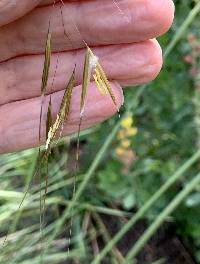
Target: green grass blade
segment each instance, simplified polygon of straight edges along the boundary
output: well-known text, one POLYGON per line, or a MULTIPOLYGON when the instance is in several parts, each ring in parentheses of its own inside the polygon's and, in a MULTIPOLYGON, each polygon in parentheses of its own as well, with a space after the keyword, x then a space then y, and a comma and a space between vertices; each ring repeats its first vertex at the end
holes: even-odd
POLYGON ((138 253, 139 253, 146 243, 157 230, 166 219, 180 204, 196 187, 200 182, 200 173, 194 177, 185 187, 181 192, 179 192, 169 205, 161 212, 155 220, 150 226, 138 240, 132 248, 127 255, 123 264, 130 264, 130 261, 136 257, 138 253))
POLYGON ((176 34, 175 35, 175 36, 166 49, 164 53, 164 56, 166 59, 173 49, 184 35, 184 34, 188 28, 194 20, 199 13, 200 11, 200 1, 198 0, 196 5, 195 6, 191 11, 188 16, 183 23, 176 34))
POLYGON ((91 264, 95 264, 100 263, 100 262, 112 248, 134 225, 138 220, 142 218, 147 211, 148 210, 154 205, 156 201, 158 201, 161 196, 176 182, 180 179, 187 170, 196 162, 197 162, 200 157, 200 150, 196 153, 176 171, 162 187, 143 205, 132 217, 123 227, 112 239, 95 259, 91 264))

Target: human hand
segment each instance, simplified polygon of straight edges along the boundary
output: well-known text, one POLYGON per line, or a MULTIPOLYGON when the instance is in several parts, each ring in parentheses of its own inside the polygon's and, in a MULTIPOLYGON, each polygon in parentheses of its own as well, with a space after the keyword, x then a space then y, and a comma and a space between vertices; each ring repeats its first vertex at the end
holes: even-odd
MULTIPOLYGON (((52 44, 52 53, 50 73, 48 82, 47 93, 51 92, 51 85, 54 77, 56 65, 58 66, 53 88, 52 101, 54 116, 57 113, 64 89, 76 62, 76 77, 77 85, 74 89, 69 119, 63 133, 67 134, 77 131, 79 120, 79 105, 81 88, 83 64, 85 52, 83 38, 98 57, 111 83, 119 108, 123 101, 121 86, 144 84, 155 78, 160 71, 162 64, 162 54, 160 46, 154 38, 163 34, 168 30, 172 23, 174 14, 174 6, 172 0, 127 0, 119 1, 120 11, 114 4, 112 0, 74 1, 66 1, 62 7, 63 13, 63 22, 60 10, 60 2, 52 9, 52 0, 2 0, 0 4, 0 152, 10 152, 28 148, 38 145, 39 118, 41 101, 40 96, 40 86, 43 66, 45 43, 49 20, 51 16, 52 44), (64 26, 68 36, 64 36, 64 26)), ((109 96, 102 96, 98 91, 95 84, 91 82, 88 93, 84 119, 82 128, 87 128, 108 118, 116 112, 116 108, 113 104, 109 96)), ((45 114, 42 119, 43 135, 45 134, 45 114)), ((47 109, 47 99, 43 109, 47 109)))

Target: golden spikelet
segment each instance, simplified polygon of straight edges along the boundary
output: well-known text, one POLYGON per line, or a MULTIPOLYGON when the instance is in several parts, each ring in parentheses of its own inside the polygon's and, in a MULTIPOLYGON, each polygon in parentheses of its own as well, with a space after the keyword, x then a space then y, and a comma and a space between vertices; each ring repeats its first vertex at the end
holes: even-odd
POLYGON ((85 58, 83 74, 83 80, 81 97, 80 108, 80 116, 83 116, 86 100, 86 98, 90 81, 92 76, 93 76, 95 82, 99 91, 102 95, 106 95, 109 94, 115 106, 117 107, 117 102, 109 82, 105 73, 100 63, 99 62, 99 57, 95 56, 91 49, 87 46, 87 48, 85 58))
POLYGON ((57 115, 56 120, 53 125, 49 129, 45 147, 46 151, 50 149, 49 148, 51 144, 55 138, 56 135, 59 130, 67 119, 69 114, 70 107, 71 101, 72 92, 75 85, 75 68, 66 87, 62 100, 59 111, 57 115))

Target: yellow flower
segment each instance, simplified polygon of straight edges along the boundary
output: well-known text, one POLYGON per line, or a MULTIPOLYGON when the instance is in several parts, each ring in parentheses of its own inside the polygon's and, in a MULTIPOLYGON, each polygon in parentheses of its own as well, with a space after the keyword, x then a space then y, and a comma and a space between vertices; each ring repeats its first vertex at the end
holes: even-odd
POLYGON ((127 131, 127 136, 134 136, 138 133, 138 129, 135 127, 130 127, 132 128, 128 128, 127 131))
POLYGON ((121 129, 118 133, 117 135, 117 139, 120 140, 122 140, 126 138, 127 136, 127 131, 125 129, 121 129))
POLYGON ((131 113, 129 113, 126 118, 124 118, 121 122, 121 126, 122 126, 117 135, 117 139, 119 140, 119 145, 116 149, 116 154, 120 159, 123 157, 125 157, 130 151, 132 154, 132 150, 130 149, 131 145, 131 142, 130 137, 136 135, 138 131, 136 127, 133 126, 134 121, 132 117, 131 113))
POLYGON ((119 156, 123 156, 126 150, 121 147, 118 147, 116 150, 116 154, 119 156))
POLYGON ((121 121, 121 126, 125 128, 130 128, 132 126, 133 122, 133 118, 130 116, 129 116, 125 118, 121 121))
POLYGON ((131 145, 131 141, 127 139, 121 141, 121 146, 126 149, 130 147, 131 145))

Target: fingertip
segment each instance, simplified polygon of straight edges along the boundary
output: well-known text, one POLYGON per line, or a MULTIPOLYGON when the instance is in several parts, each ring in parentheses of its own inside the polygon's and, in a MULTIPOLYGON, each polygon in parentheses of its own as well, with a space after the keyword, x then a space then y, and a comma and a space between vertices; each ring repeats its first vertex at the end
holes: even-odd
POLYGON ((175 7, 174 2, 171 0, 146 0, 146 6, 149 11, 149 16, 151 17, 151 21, 155 21, 156 23, 155 28, 157 28, 157 36, 161 35, 165 33, 169 30, 172 25, 174 19, 175 7), (158 26, 159 24, 159 28, 158 26))
POLYGON ((115 95, 117 109, 119 110, 124 103, 124 96, 122 86, 118 83, 120 82, 114 81, 110 82, 110 83, 115 95))
POLYGON ((149 63, 149 66, 147 68, 149 67, 149 75, 147 75, 148 81, 152 81, 153 80, 157 77, 161 70, 163 65, 163 58, 162 49, 159 43, 156 39, 151 39, 153 40, 149 40, 150 46, 151 52, 150 50, 151 55, 149 63))

